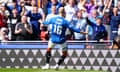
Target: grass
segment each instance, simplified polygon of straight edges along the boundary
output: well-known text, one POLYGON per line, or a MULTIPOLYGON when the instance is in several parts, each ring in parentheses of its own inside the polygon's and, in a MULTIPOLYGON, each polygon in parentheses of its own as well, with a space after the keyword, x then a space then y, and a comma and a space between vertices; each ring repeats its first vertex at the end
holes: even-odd
POLYGON ((30 69, 31 68, 27 69, 19 68, 21 69, 9 68, 0 68, 0 72, 104 72, 106 71, 101 71, 87 70, 75 70, 65 69, 61 69, 57 71, 52 69, 47 70, 37 69, 33 69, 32 68, 30 69))

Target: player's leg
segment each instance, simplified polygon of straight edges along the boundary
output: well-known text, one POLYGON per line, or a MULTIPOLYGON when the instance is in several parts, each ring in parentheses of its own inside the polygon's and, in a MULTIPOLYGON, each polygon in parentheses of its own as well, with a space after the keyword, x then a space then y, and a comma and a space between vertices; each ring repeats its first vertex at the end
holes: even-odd
POLYGON ((49 41, 48 43, 48 47, 46 53, 46 63, 48 63, 49 64, 51 56, 51 51, 53 47, 54 49, 55 44, 53 42, 49 41))
POLYGON ((44 69, 49 69, 49 65, 51 56, 51 51, 53 47, 54 49, 55 44, 50 41, 48 43, 48 47, 46 53, 46 65, 41 68, 44 69))
POLYGON ((64 61, 67 56, 67 52, 68 48, 66 43, 61 44, 60 46, 62 49, 62 53, 60 58, 58 62, 55 67, 55 69, 59 69, 59 67, 64 61))

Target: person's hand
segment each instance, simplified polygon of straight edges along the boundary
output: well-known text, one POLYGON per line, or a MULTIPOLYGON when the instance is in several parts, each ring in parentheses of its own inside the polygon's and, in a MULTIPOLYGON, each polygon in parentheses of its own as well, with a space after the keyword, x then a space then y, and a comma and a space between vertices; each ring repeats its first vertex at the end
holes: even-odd
POLYGON ((37 21, 40 23, 44 23, 43 22, 41 19, 37 21))
POLYGON ((88 32, 79 32, 82 34, 88 34, 88 32))
POLYGON ((118 12, 118 8, 113 8, 113 12, 114 16, 116 16, 118 12))
POLYGON ((40 25, 40 30, 42 30, 42 27, 45 25, 43 24, 40 25))
POLYGON ((19 29, 18 30, 19 33, 23 31, 22 30, 21 28, 19 29))
POLYGON ((104 39, 100 39, 100 42, 104 42, 104 39))
POLYGON ((24 26, 26 29, 28 27, 26 23, 24 26))

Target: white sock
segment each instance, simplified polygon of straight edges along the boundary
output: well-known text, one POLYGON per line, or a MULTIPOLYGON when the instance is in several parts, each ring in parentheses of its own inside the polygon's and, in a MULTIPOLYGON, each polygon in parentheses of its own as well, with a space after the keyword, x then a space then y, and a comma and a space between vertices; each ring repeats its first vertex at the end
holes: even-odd
POLYGON ((47 66, 49 66, 48 62, 46 65, 47 66))

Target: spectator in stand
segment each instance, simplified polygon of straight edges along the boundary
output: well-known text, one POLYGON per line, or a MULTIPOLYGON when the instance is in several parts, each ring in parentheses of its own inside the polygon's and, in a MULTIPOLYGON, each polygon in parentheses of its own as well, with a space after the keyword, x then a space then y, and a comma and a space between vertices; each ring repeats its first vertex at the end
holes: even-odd
POLYGON ((9 11, 6 9, 5 4, 1 4, 0 7, 0 9, 4 16, 5 15, 7 18, 10 14, 9 11))
POLYGON ((75 0, 68 0, 68 4, 63 8, 65 8, 66 16, 65 18, 70 22, 71 22, 72 18, 75 16, 77 11, 79 10, 76 4, 77 1, 75 0))
POLYGON ((66 6, 67 2, 67 0, 60 0, 61 4, 62 2, 63 7, 66 6))
POLYGON ((102 23, 102 18, 101 17, 97 17, 96 22, 97 23, 92 25, 92 26, 94 30, 94 40, 101 41, 105 40, 105 39, 107 36, 107 32, 104 25, 102 23))
POLYGON ((38 0, 38 7, 42 8, 45 15, 47 15, 47 5, 49 1, 50 0, 38 0))
POLYGON ((120 2, 119 0, 117 5, 118 11, 119 16, 120 14, 120 2))
MULTIPOLYGON (((26 5, 25 8, 27 11, 28 12, 33 10, 34 6, 37 6, 36 1, 37 0, 31 0, 31 5, 30 6, 26 5)), ((45 17, 45 13, 44 13, 42 8, 38 8, 38 13, 40 13, 42 18, 42 21, 44 21, 45 17)))
POLYGON ((14 1, 10 4, 12 5, 8 5, 8 1, 5 5, 7 9, 10 13, 11 14, 13 9, 16 8, 17 8, 19 14, 21 14, 22 10, 22 7, 18 4, 17 0, 12 0, 14 1))
POLYGON ((90 15, 88 17, 89 21, 94 24, 96 24, 96 21, 97 17, 102 17, 102 16, 98 14, 97 10, 92 10, 90 15))
POLYGON ((93 27, 92 26, 89 22, 90 21, 87 21, 86 32, 87 33, 88 33, 86 36, 86 41, 93 40, 93 35, 94 35, 93 31, 93 27))
MULTIPOLYGON (((93 31, 93 27, 89 24, 91 23, 87 22, 86 31, 85 32, 89 34, 86 34, 85 38, 87 42, 88 41, 93 40, 93 34, 94 36, 93 31)), ((87 45, 86 43, 86 48, 93 48, 93 47, 89 42, 87 45)))
POLYGON ((0 40, 1 42, 8 41, 8 29, 6 27, 2 27, 0 30, 0 40))
POLYGON ((108 38, 106 39, 110 39, 110 31, 111 33, 110 29, 111 31, 110 26, 110 12, 105 12, 103 17, 102 21, 108 33, 108 38))
POLYGON ((32 26, 29 24, 28 25, 27 18, 26 16, 22 16, 21 18, 21 22, 17 24, 15 30, 15 34, 17 35, 16 40, 19 41, 26 40, 30 40, 30 37, 33 32, 32 30, 32 26))
POLYGON ((19 3, 22 8, 22 12, 20 14, 21 16, 26 14, 27 12, 27 8, 25 8, 25 1, 24 0, 20 0, 20 2, 19 3))
POLYGON ((31 0, 25 0, 25 5, 27 6, 31 6, 31 0))
POLYGON ((3 13, 3 11, 2 13, 0 9, 0 28, 5 27, 7 27, 6 18, 6 17, 3 13))
POLYGON ((42 26, 40 35, 40 39, 43 41, 47 41, 49 38, 48 31, 46 26, 42 26))
MULTIPOLYGON (((78 10, 79 10, 76 4, 78 2, 75 0, 68 0, 68 4, 64 7, 65 9, 66 17, 65 15, 66 21, 67 19, 70 23, 74 17, 75 19, 76 13, 78 10)), ((73 38, 73 32, 68 29, 67 29, 66 33, 67 37, 66 35, 67 39, 68 40, 72 40, 73 38)))
POLYGON ((97 0, 97 10, 100 15, 103 15, 103 11, 105 6, 104 5, 104 0, 97 0))
POLYGON ((57 9, 55 5, 53 5, 51 9, 52 12, 46 16, 46 21, 50 20, 51 18, 57 16, 57 9))
POLYGON ((110 34, 111 33, 111 29, 110 29, 110 21, 111 21, 111 11, 110 11, 112 6, 112 0, 108 0, 105 2, 105 5, 103 0, 101 1, 102 5, 99 4, 99 7, 100 8, 99 11, 101 11, 101 15, 103 15, 103 18, 102 21, 105 27, 105 26, 108 33, 108 37, 107 37, 107 40, 110 40, 110 35, 112 35, 110 34), (102 6, 103 5, 103 6, 102 6))
POLYGON ((37 6, 33 6, 33 8, 31 12, 30 10, 27 14, 27 15, 30 19, 30 24, 32 24, 33 33, 32 36, 32 40, 39 40, 40 29, 40 25, 42 21, 42 16, 38 11, 38 7, 37 6))
POLYGON ((9 3, 13 1, 14 0, 0 0, 0 4, 6 3, 9 2, 9 3))
POLYGON ((91 0, 87 1, 87 3, 85 4, 85 8, 86 8, 88 13, 90 14, 92 10, 93 10, 97 9, 97 5, 96 0, 91 0))
MULTIPOLYGON (((73 25, 77 28, 81 30, 83 32, 85 32, 86 27, 87 23, 85 18, 83 18, 82 13, 82 11, 80 9, 77 13, 77 18, 72 20, 73 25)), ((87 40, 85 38, 85 34, 82 34, 74 32, 74 39, 77 40, 87 40)))
POLYGON ((12 14, 11 13, 8 17, 8 22, 7 20, 9 32, 9 39, 13 41, 17 40, 16 39, 16 34, 13 32, 15 32, 15 28, 16 24, 20 22, 21 21, 21 17, 19 13, 18 15, 18 11, 16 7, 14 9, 13 7, 12 14))
POLYGON ((118 30, 118 26, 120 23, 120 15, 118 15, 118 8, 113 8, 113 15, 111 17, 111 23, 110 21, 111 27, 111 40, 114 40, 116 38, 118 30))
POLYGON ((47 12, 48 10, 47 14, 50 14, 52 12, 51 9, 53 5, 55 5, 57 9, 57 14, 59 9, 59 8, 63 6, 60 2, 57 1, 59 0, 50 0, 47 5, 47 12))

